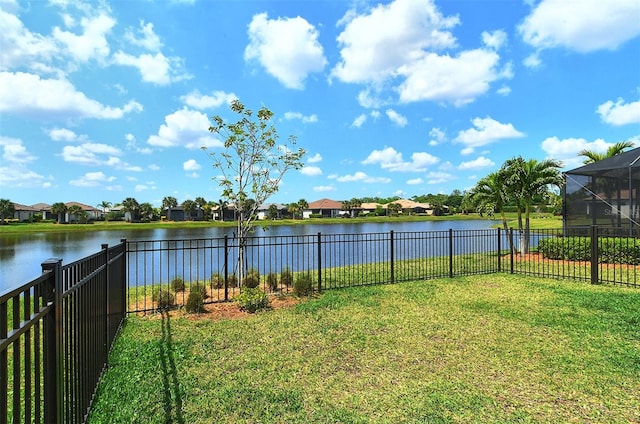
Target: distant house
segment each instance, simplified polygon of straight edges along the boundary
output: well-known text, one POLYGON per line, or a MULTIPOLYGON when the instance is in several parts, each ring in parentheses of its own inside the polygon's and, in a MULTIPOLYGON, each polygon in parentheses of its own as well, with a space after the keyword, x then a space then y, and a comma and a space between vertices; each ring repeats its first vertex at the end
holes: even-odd
POLYGON ((31 206, 24 205, 16 203, 13 203, 14 209, 14 213, 13 218, 21 222, 24 221, 28 221, 32 219, 35 214, 40 212, 39 210, 31 206))
POLYGON ((331 218, 341 216, 342 208, 342 202, 340 202, 325 198, 309 203, 309 207, 303 212, 303 218, 308 218, 312 215, 319 215, 324 218, 331 218))
MULTIPOLYGON (((94 220, 100 218, 103 214, 102 210, 96 208, 88 205, 77 202, 68 202, 64 204, 67 206, 67 210, 73 206, 78 206, 87 213, 89 220, 94 220)), ((67 221, 72 217, 67 214, 67 221)))
POLYGON ((275 205, 277 212, 276 219, 280 219, 283 214, 287 210, 287 206, 281 204, 275 203, 270 203, 268 204, 264 204, 259 206, 257 212, 257 216, 259 220, 270 219, 269 214, 269 210, 272 205, 275 205))
POLYGON ((189 213, 182 208, 182 206, 178 206, 173 208, 166 208, 163 212, 167 218, 173 221, 202 221, 204 217, 204 211, 198 207, 189 213))
POLYGON ((55 219, 55 217, 51 217, 51 211, 50 213, 51 206, 50 204, 44 203, 38 203, 31 206, 31 207, 35 209, 40 213, 42 214, 42 219, 44 220, 51 219, 55 219))

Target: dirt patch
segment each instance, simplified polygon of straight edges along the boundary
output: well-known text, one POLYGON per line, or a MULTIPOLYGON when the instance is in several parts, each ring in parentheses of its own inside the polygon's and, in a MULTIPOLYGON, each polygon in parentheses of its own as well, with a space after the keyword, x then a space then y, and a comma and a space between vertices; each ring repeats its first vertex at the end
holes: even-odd
MULTIPOLYGON (((184 317, 192 321, 203 320, 227 320, 238 319, 249 316, 253 314, 241 310, 235 301, 205 304, 205 312, 197 314, 188 314, 183 308, 173 309, 168 312, 170 317, 184 317)), ((280 309, 294 306, 303 301, 303 299, 291 296, 279 296, 275 297, 270 297, 271 309, 280 309)), ((148 312, 139 315, 143 315, 161 318, 162 314, 155 312, 148 312)))

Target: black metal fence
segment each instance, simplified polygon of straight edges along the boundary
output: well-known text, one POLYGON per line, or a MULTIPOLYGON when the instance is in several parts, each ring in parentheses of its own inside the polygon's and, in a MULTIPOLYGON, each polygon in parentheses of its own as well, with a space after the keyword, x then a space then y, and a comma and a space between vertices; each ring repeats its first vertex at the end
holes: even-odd
MULTIPOLYGON (((208 303, 229 300, 239 292, 238 269, 238 240, 226 237, 213 239, 125 241, 75 262, 63 266, 60 259, 42 263, 42 276, 0 297, 0 422, 46 422, 77 423, 86 419, 97 384, 107 362, 108 353, 126 314, 156 310, 158 293, 171 293, 177 305, 185 304, 188 291, 195 284, 206 287, 208 303)), ((247 242, 244 267, 258 272, 263 290, 273 293, 290 293, 295 280, 303 276, 310 278, 316 291, 344 287, 501 272, 617 284, 640 287, 640 233, 614 238, 607 229, 590 228, 580 230, 532 230, 527 238, 513 230, 458 230, 423 232, 404 232, 252 237, 247 242)))
POLYGON ((108 353, 126 313, 126 242, 112 247, 104 245, 101 251, 75 262, 63 265, 61 259, 52 259, 42 263, 42 274, 32 281, 0 297, 0 423, 41 423, 77 423, 85 421, 99 379, 106 365, 108 353))
MULTIPOLYGON (((305 274, 311 279, 315 290, 423 279, 504 272, 550 277, 586 280, 595 283, 613 283, 637 287, 640 283, 639 267, 620 260, 602 257, 602 248, 611 238, 608 230, 593 227, 580 232, 583 237, 569 237, 566 230, 532 230, 527 238, 528 253, 521 256, 520 247, 525 240, 517 231, 500 229, 348 234, 329 234, 251 237, 247 240, 244 268, 257 271, 264 291, 273 293, 290 292, 293 279, 305 274), (544 239, 562 239, 565 251, 575 251, 577 245, 589 245, 589 256, 577 261, 565 255, 558 259, 546 257, 540 253, 539 244, 544 239)), ((238 240, 226 237, 213 239, 127 241, 129 290, 128 303, 130 312, 153 311, 156 306, 155 300, 160 291, 171 292, 176 305, 185 304, 190 286, 197 284, 206 288, 207 303, 227 301, 237 293, 242 282, 238 280, 238 240), (175 290, 183 285, 185 289, 175 290)), ((629 247, 635 244, 640 234, 622 238, 629 247)))

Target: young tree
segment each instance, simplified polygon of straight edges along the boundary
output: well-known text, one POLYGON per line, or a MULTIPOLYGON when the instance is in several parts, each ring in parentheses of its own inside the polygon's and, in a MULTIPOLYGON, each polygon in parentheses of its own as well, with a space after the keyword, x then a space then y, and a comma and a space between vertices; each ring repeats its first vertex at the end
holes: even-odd
POLYGON ((300 199, 297 203, 298 207, 298 210, 300 214, 300 217, 302 220, 304 211, 308 209, 310 207, 309 206, 308 202, 304 199, 300 199))
POLYGON ((162 202, 162 208, 167 210, 167 218, 166 218, 169 222, 171 219, 171 209, 177 207, 178 203, 176 198, 172 196, 165 196, 162 202))
POLYGON ((67 211, 67 206, 62 202, 55 202, 51 207, 51 213, 57 215, 57 222, 60 224, 65 217, 65 215, 67 211))
POLYGON ((252 230, 257 217, 256 208, 263 203, 279 189, 279 185, 286 172, 292 169, 301 169, 303 165, 302 159, 305 153, 303 149, 295 150, 296 138, 291 135, 285 145, 278 145, 278 134, 272 121, 274 113, 265 107, 260 108, 255 116, 252 110, 248 109, 238 99, 231 103, 231 111, 239 116, 237 122, 226 122, 221 116, 214 116, 209 131, 223 137, 224 148, 223 152, 211 152, 203 148, 213 160, 214 166, 220 174, 219 183, 222 188, 222 197, 234 206, 238 214, 237 224, 238 250, 238 277, 241 282, 245 273, 244 255, 248 236, 252 230), (247 201, 251 197, 254 201, 251 208, 247 210, 247 201))
POLYGON ((82 207, 78 205, 73 205, 68 208, 68 212, 71 218, 71 216, 73 216, 77 222, 84 223, 88 222, 88 213, 82 209, 82 207))
POLYGON ((0 224, 5 224, 5 218, 12 218, 15 212, 15 208, 13 203, 8 199, 0 199, 0 224))
POLYGON ((268 209, 268 215, 269 219, 274 220, 278 217, 278 208, 275 204, 271 204, 268 209))
POLYGON ((294 220, 296 218, 296 214, 300 209, 299 204, 297 203, 291 203, 287 205, 287 208, 288 214, 289 212, 294 220))
POLYGON ((223 199, 219 199, 219 201, 217 203, 219 218, 219 219, 222 223, 224 220, 224 212, 227 207, 228 207, 228 203, 227 201, 223 199))

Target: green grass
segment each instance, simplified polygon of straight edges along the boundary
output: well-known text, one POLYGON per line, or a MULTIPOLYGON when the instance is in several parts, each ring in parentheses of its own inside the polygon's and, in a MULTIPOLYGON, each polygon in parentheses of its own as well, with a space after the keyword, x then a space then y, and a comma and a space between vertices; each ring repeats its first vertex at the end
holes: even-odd
POLYGON ((89 422, 142 423, 275 423, 338 422, 342 423, 553 422, 634 422, 640 421, 640 291, 631 289, 495 274, 489 275, 333 290, 287 309, 279 309, 234 320, 191 319, 186 316, 130 317, 116 342, 105 377, 101 383, 89 422))

